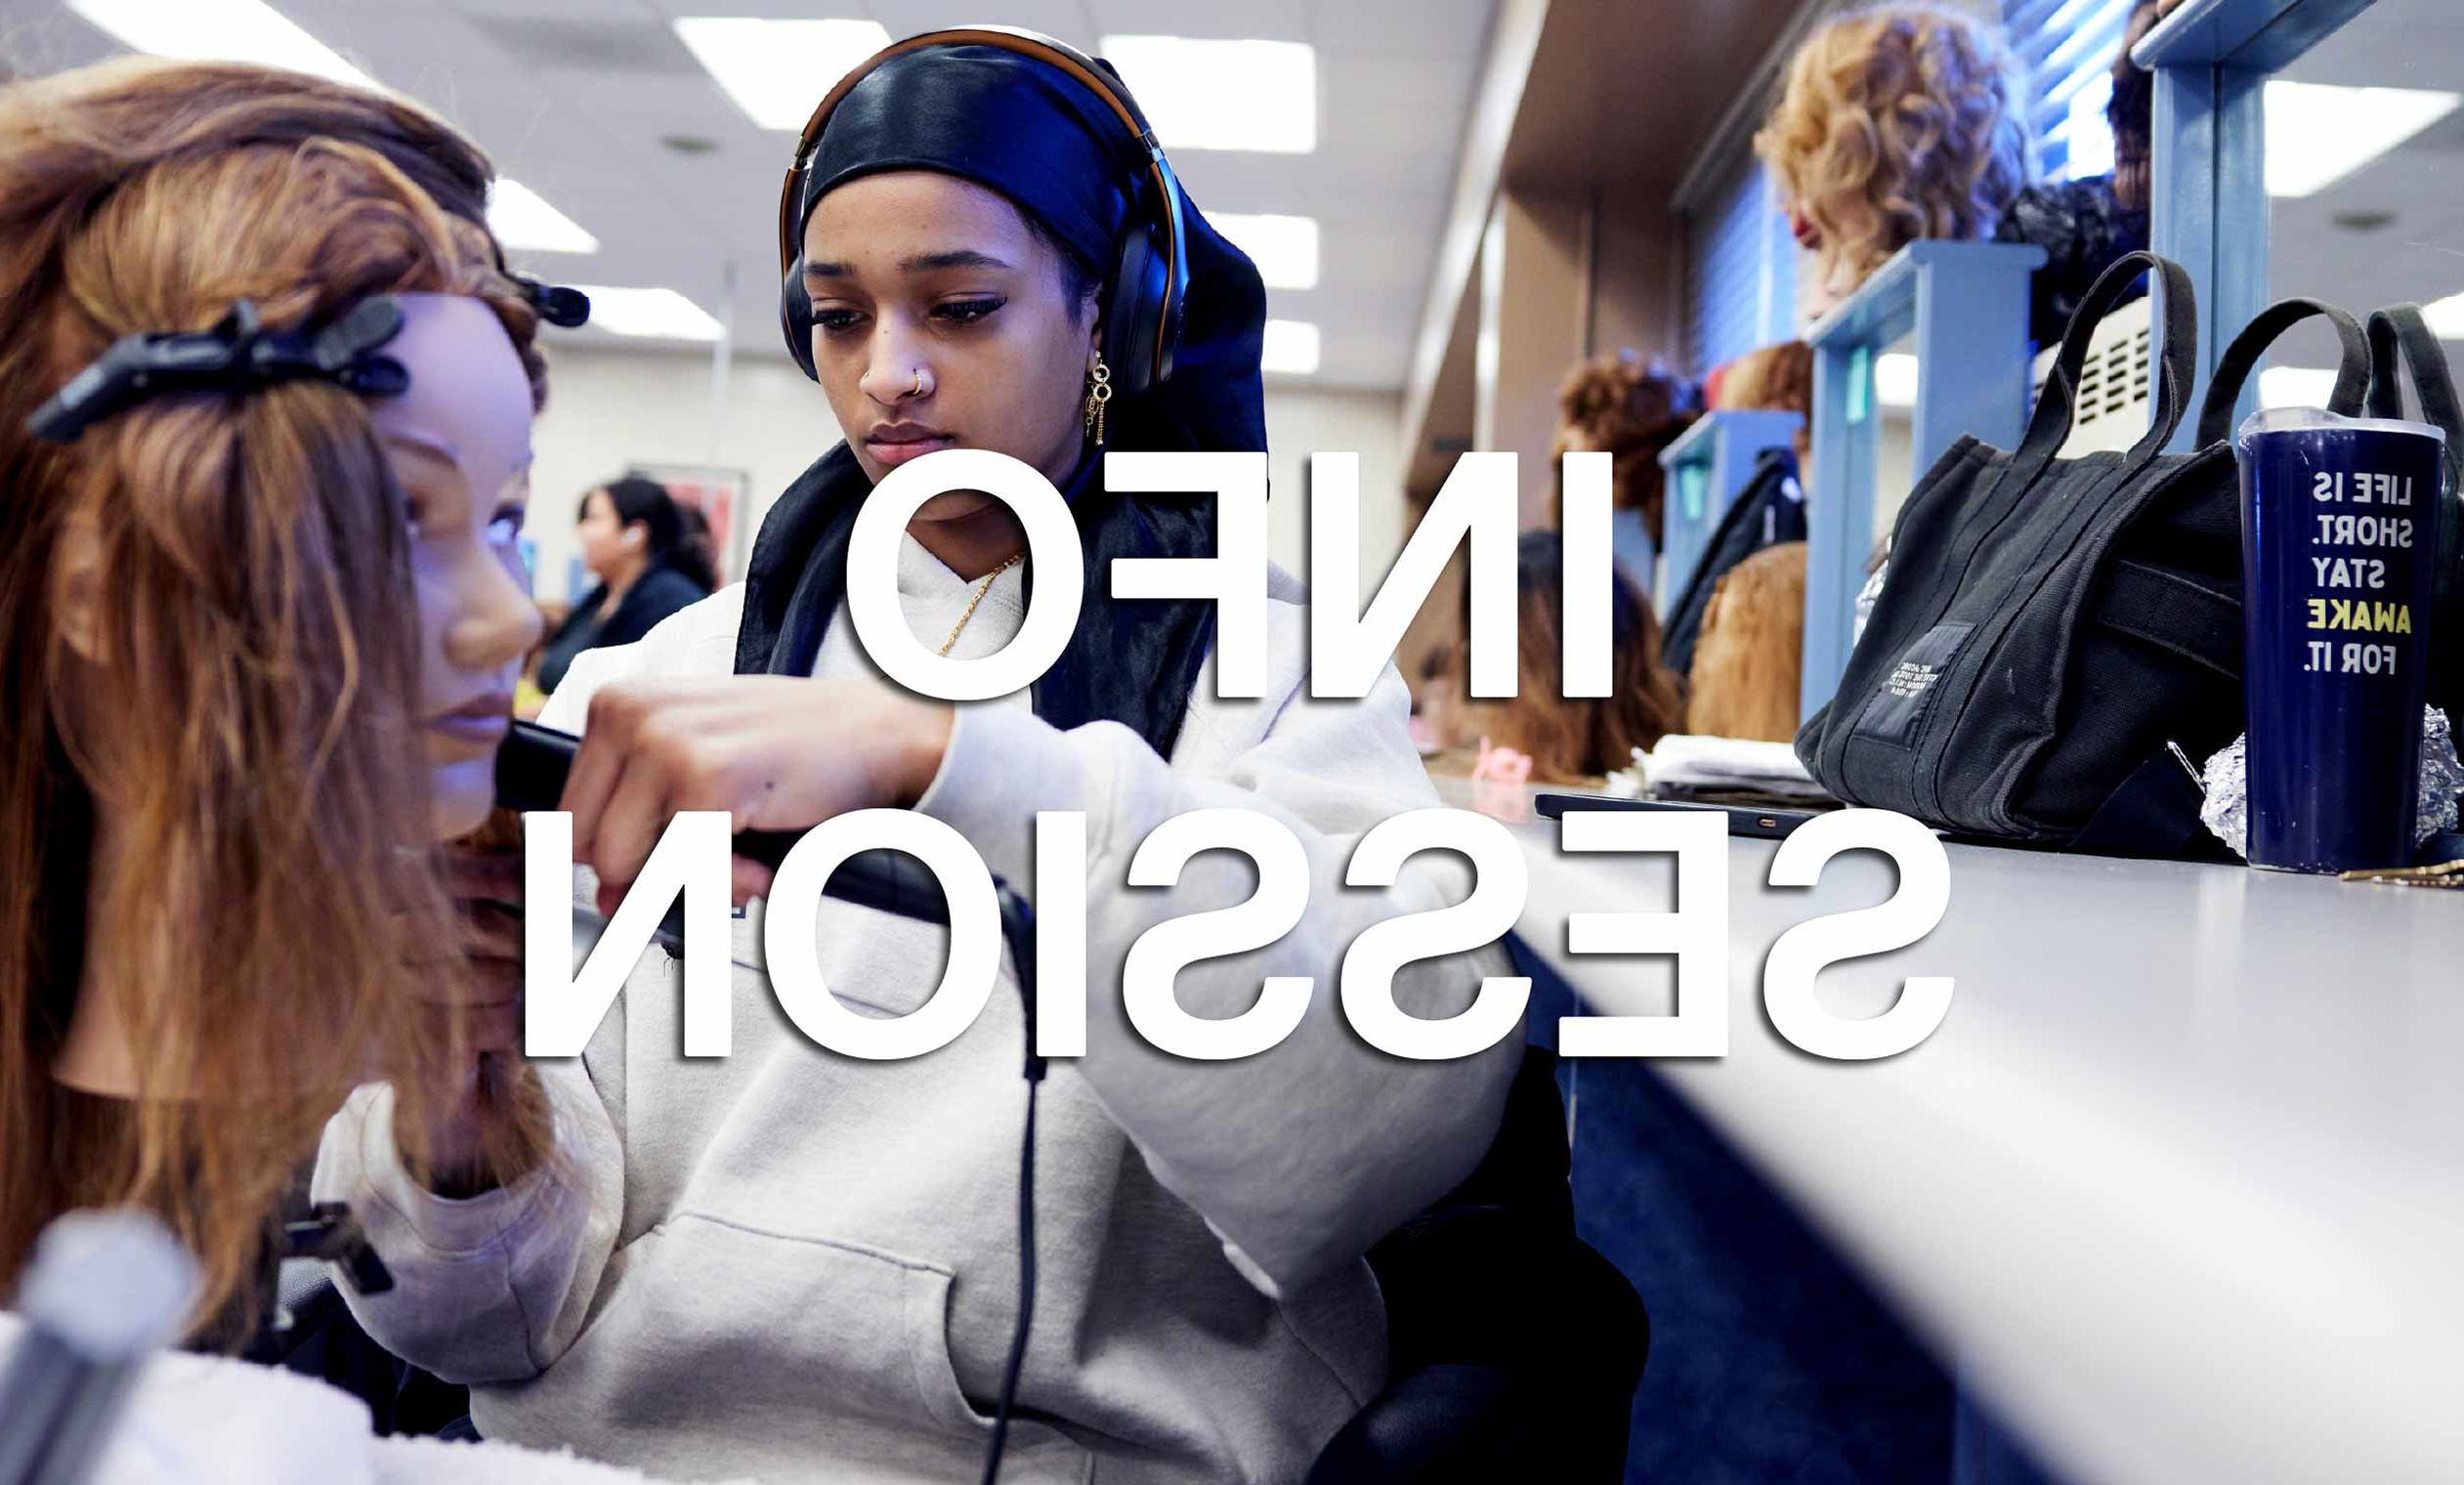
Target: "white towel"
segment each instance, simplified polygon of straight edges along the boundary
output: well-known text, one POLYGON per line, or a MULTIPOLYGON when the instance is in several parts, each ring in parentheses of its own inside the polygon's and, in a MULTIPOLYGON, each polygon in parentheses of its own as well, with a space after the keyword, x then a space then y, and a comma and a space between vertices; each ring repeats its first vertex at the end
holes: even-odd
POLYGON ((1770 793, 1818 799, 1828 797, 1798 759, 1790 743, 1694 735, 1668 735, 1649 753, 1636 748, 1634 768, 1620 772, 1631 782, 1626 792, 1645 794, 1671 786, 1749 788, 1770 793))

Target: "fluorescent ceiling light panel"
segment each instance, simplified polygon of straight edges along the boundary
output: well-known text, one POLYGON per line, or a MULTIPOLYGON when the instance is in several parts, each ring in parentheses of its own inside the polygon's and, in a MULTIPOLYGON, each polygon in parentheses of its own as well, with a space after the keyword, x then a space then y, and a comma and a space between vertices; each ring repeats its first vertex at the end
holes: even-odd
POLYGON ((1873 364, 1875 400, 1880 405, 1888 407, 1913 407, 1916 401, 1919 377, 1919 361, 1916 356, 1904 353, 1888 353, 1876 358, 1873 364))
POLYGON ((1210 149, 1290 153, 1311 153, 1318 143, 1315 48, 1303 43, 1258 40, 1211 40, 1163 35, 1106 35, 1099 50, 1120 70, 1167 149, 1210 149))
POLYGON ((2263 408, 2291 407, 2322 408, 2329 399, 2336 375, 2333 369, 2289 366, 2273 366, 2260 371, 2258 404, 2263 408))
POLYGON ((2443 340, 2464 341, 2464 293, 2457 293, 2424 306, 2424 316, 2432 332, 2443 340))
POLYGON ((2457 107, 2464 96, 2454 92, 2380 87, 2343 86, 2276 80, 2265 84, 2266 188, 2272 196, 2300 197, 2314 194, 2389 151, 2457 107))
POLYGON ((798 133, 828 91, 851 69, 889 43, 888 31, 876 21, 854 20, 775 20, 728 17, 685 17, 672 21, 676 34, 742 110, 761 129, 798 133))
POLYGON ((1263 327, 1261 369, 1266 372, 1300 375, 1313 374, 1318 370, 1321 359, 1321 335, 1319 326, 1311 322, 1268 318, 1263 327))
POLYGON ((582 254, 598 253, 600 246, 598 239, 520 182, 499 178, 491 188, 487 210, 488 226, 508 249, 582 254))
POLYGON ((574 284, 589 298, 591 307, 589 323, 618 335, 704 342, 716 342, 726 333, 721 322, 682 294, 670 288, 615 287, 574 284))
POLYGON ((1312 217, 1269 214, 1208 213, 1208 220, 1255 263, 1267 288, 1309 289, 1318 285, 1320 270, 1320 237, 1318 221, 1312 217))
POLYGON ((236 62, 287 68, 368 89, 379 87, 373 80, 262 0, 67 0, 70 10, 137 51, 178 60, 236 62))

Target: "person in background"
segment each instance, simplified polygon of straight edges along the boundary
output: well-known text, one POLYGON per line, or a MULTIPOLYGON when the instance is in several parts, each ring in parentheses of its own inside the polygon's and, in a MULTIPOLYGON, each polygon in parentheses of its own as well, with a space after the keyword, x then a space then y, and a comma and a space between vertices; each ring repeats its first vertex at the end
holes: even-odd
POLYGON ((2148 164, 2152 97, 2152 77, 2130 60, 2130 50, 2173 5, 2155 0, 2140 0, 2127 21, 2123 42, 2112 64, 2113 90, 2106 111, 2114 142, 2114 169, 2108 173, 2030 187, 2020 192, 1995 231, 1995 240, 2037 245, 2047 252, 2047 262, 2033 274, 2031 287, 2031 338, 2039 348, 2060 343, 2076 309, 2090 287, 2116 259, 2149 245, 2148 164))
POLYGON ((676 503, 682 526, 678 564, 683 571, 703 577, 711 592, 718 588, 721 566, 708 518, 701 506, 679 498, 676 503))
POLYGON ((2112 64, 2112 89, 2106 111, 2113 142, 2112 193, 2126 211, 2146 213, 2151 196, 2152 74, 2133 62, 2130 52, 2166 16, 2179 6, 2180 0, 2138 0, 2127 20, 2122 44, 2112 64))
POLYGON ((576 532, 585 566, 599 583, 575 605, 548 641, 538 666, 537 687, 552 696, 578 653, 636 642, 666 617, 708 596, 717 587, 705 547, 691 544, 679 506, 660 484, 629 475, 588 492, 581 503, 576 532))
POLYGON ((1518 564, 1518 674, 1516 695, 1508 700, 1468 697, 1468 642, 1459 640, 1444 653, 1429 692, 1432 730, 1451 756, 1431 761, 1434 772, 1456 771, 1483 742, 1530 756, 1532 781, 1553 783, 1593 781, 1630 764, 1635 748, 1648 749, 1681 725, 1682 704, 1678 678, 1661 662, 1659 627, 1647 602, 1621 570, 1611 569, 1616 591, 1611 608, 1612 694, 1604 698, 1570 698, 1563 695, 1561 658, 1563 651, 1562 535, 1554 530, 1534 530, 1521 537, 1518 564))
POLYGON ((1797 240, 1814 254, 1815 286, 1806 308, 1817 315, 1848 296, 1900 248, 1918 239, 1982 239, 1990 236, 2033 175, 2016 68, 1995 31, 1959 10, 1910 3, 1853 11, 1814 30, 1790 62, 1783 96, 1753 144, 1774 175, 1797 240))

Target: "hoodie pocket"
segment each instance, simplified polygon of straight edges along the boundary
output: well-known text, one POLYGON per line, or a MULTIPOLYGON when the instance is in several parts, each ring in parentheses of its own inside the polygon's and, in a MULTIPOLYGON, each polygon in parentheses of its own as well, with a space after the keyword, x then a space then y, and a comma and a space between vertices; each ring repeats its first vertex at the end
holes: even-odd
MULTIPOLYGON (((793 1458, 800 1479, 919 1481, 976 1477, 991 1431, 991 1416, 965 1395, 957 1379, 946 1327, 953 1274, 942 1266, 864 1245, 774 1232, 709 1214, 676 1213, 624 1251, 616 1287, 574 1347, 542 1381, 585 1383, 558 1402, 658 1439, 656 1455, 701 1461, 704 1467, 768 1475, 793 1458)), ((1049 1424, 1012 1418, 1001 1474, 1005 1481, 1083 1482, 1091 1477, 1093 1456, 1049 1424)), ((630 1458, 620 1437, 608 1458, 630 1458)))

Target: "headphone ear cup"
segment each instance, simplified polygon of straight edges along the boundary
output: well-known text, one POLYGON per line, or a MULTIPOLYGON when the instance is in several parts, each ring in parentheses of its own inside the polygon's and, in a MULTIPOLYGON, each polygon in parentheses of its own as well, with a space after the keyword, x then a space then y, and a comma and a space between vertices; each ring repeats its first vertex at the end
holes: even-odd
POLYGON ((1168 266, 1156 239, 1152 223, 1137 225, 1125 233, 1121 259, 1114 276, 1103 323, 1117 389, 1131 394, 1147 391, 1168 371, 1168 363, 1158 366, 1156 347, 1163 313, 1168 266))
POLYGON ((791 357, 807 378, 819 382, 812 352, 812 310, 810 297, 803 278, 803 266, 800 260, 785 275, 781 295, 781 322, 784 336, 791 357))

